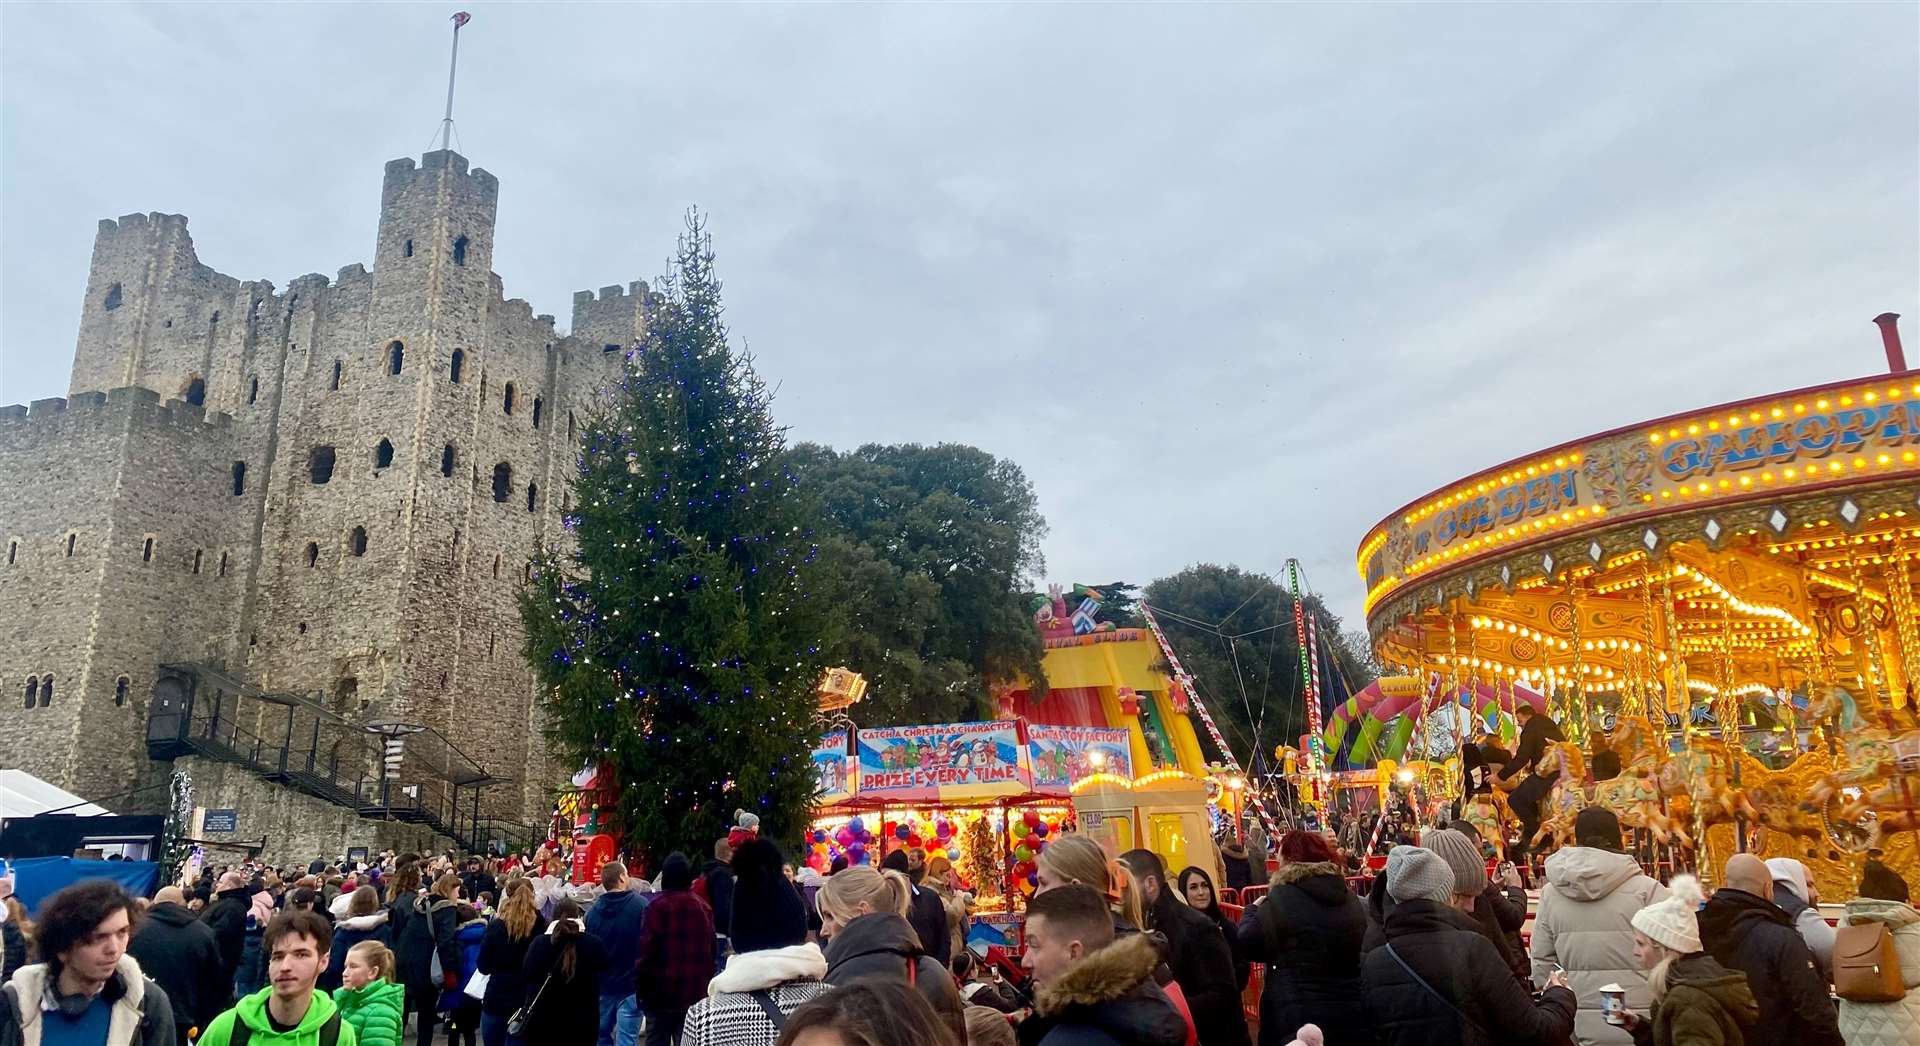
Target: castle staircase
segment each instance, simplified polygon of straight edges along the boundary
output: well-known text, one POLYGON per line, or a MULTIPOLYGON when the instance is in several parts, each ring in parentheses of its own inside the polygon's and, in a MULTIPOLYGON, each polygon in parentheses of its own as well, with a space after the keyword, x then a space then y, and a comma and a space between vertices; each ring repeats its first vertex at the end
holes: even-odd
POLYGON ((536 832, 531 826, 481 815, 481 792, 510 780, 492 776, 439 732, 425 725, 397 721, 356 722, 337 714, 307 694, 265 691, 233 676, 217 664, 162 664, 149 707, 147 743, 149 757, 161 761, 190 756, 240 766, 264 780, 350 810, 365 818, 419 824, 453 840, 466 852, 483 852, 491 843, 518 850, 531 844, 536 832))

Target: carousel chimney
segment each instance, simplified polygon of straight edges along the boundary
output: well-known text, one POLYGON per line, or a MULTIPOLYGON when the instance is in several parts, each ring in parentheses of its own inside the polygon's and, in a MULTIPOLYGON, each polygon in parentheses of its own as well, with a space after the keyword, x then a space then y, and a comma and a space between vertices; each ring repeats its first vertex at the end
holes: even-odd
POLYGON ((1905 372, 1909 369, 1905 357, 1897 326, 1898 314, 1887 312, 1875 317, 1873 321, 1880 327, 1890 372, 1897 374, 1905 372))

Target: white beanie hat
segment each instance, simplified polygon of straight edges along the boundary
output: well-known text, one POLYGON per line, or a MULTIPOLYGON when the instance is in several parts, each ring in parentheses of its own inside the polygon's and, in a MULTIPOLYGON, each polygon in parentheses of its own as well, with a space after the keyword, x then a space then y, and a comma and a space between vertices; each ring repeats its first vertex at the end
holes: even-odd
POLYGON ((1697 909, 1705 897, 1697 879, 1690 875, 1675 876, 1669 886, 1669 896, 1640 910, 1631 917, 1632 927, 1656 943, 1681 954, 1697 953, 1703 950, 1697 919, 1697 909))
POLYGON ((1445 904, 1450 902, 1455 886, 1454 875, 1445 861, 1431 850, 1398 844, 1389 852, 1386 868, 1386 884, 1389 896, 1397 902, 1416 900, 1430 900, 1445 904))

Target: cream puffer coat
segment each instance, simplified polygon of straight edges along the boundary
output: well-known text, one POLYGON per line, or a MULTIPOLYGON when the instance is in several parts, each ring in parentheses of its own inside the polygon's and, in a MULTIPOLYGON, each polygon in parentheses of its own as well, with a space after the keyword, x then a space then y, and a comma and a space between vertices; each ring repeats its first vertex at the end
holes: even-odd
POLYGON ((1857 898, 1846 904, 1845 925, 1856 925, 1868 922, 1883 922, 1893 935, 1907 995, 1901 1000, 1881 1003, 1859 1002, 1843 999, 1839 1003, 1839 1027, 1847 1046, 1910 1046, 1920 1042, 1920 911, 1898 901, 1857 898))
POLYGON ((1545 863, 1547 884, 1542 889, 1530 945, 1534 984, 1545 984, 1556 962, 1566 970, 1569 985, 1578 1000, 1574 1034, 1579 1046, 1629 1046, 1633 1037, 1623 1028, 1605 1023, 1600 1008, 1600 987, 1615 982, 1626 990, 1626 1007, 1641 1014, 1650 1013, 1652 1002, 1644 974, 1633 957, 1633 931, 1630 921, 1635 912, 1667 896, 1669 890, 1644 873, 1630 856, 1594 847, 1570 846, 1556 851, 1545 863))

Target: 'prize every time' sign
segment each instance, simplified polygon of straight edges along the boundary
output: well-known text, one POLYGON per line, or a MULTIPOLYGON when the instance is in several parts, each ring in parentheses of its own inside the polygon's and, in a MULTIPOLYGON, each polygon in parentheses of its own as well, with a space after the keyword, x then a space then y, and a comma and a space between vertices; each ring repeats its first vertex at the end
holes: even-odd
POLYGON ((858 732, 859 795, 904 800, 946 800, 973 799, 1022 794, 1029 789, 1021 768, 1015 724, 1008 722, 984 722, 864 729, 858 732))

